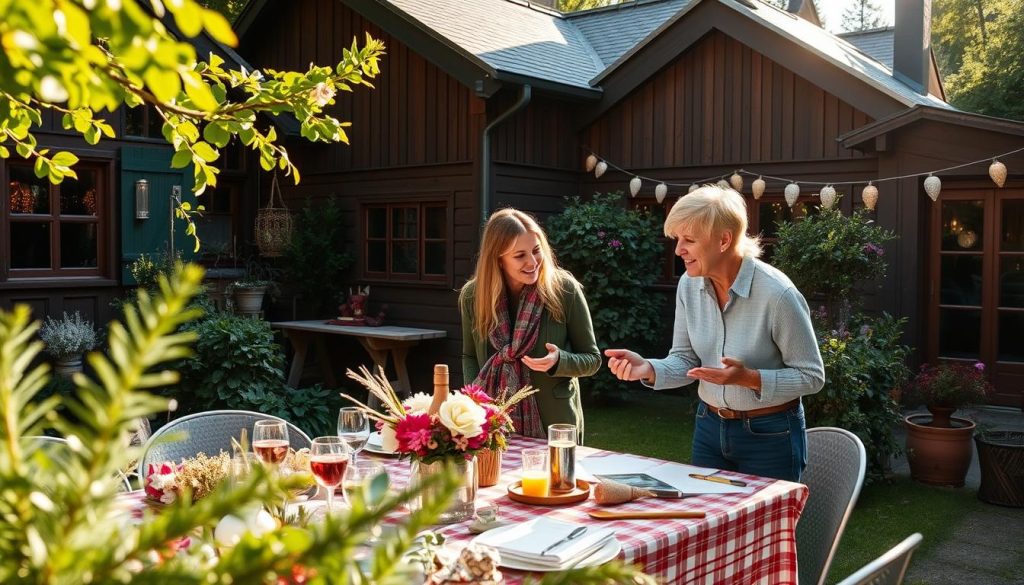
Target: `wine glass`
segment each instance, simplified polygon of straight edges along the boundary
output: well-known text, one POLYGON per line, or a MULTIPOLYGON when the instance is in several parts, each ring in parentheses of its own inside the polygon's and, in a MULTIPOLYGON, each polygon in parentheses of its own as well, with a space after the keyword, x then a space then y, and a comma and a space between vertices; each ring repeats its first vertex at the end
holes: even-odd
POLYGON ((352 462, 356 461, 358 452, 362 450, 367 442, 370 434, 370 429, 369 420, 366 414, 360 409, 356 407, 342 407, 339 412, 337 428, 337 433, 348 445, 352 451, 352 462))
POLYGON ((352 451, 344 440, 338 436, 324 436, 315 438, 312 443, 310 453, 310 464, 311 470, 318 484, 326 490, 327 514, 331 513, 333 509, 333 499, 335 488, 341 484, 350 461, 352 451))
MULTIPOLYGON (((345 474, 343 485, 343 494, 346 501, 351 505, 352 498, 353 494, 368 482, 379 475, 385 473, 384 467, 380 462, 369 459, 367 460, 353 461, 349 466, 345 474)), ((372 544, 378 540, 381 535, 381 527, 378 523, 370 528, 370 536, 367 542, 372 544)))
POLYGON ((283 461, 287 455, 289 448, 289 441, 287 425, 284 421, 270 420, 260 420, 255 423, 253 437, 253 448, 257 456, 264 463, 271 466, 275 466, 283 461))

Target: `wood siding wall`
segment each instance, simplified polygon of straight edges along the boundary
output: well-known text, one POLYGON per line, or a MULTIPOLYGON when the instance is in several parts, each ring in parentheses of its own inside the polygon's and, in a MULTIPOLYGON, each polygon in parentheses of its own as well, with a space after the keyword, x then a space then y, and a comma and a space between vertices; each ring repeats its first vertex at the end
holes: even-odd
POLYGON ((826 92, 741 43, 717 31, 713 31, 670 65, 640 87, 582 133, 583 145, 625 169, 645 169, 728 164, 854 158, 862 155, 837 145, 835 137, 872 121, 868 116, 836 96, 826 92))
MULTIPOLYGON (((579 170, 581 161, 584 157, 577 138, 575 116, 578 104, 554 100, 546 96, 535 94, 529 105, 522 111, 495 129, 492 138, 492 156, 494 161, 563 169, 579 170)), ((491 99, 488 105, 488 118, 492 119, 512 106, 518 96, 512 92, 507 92, 491 99)))

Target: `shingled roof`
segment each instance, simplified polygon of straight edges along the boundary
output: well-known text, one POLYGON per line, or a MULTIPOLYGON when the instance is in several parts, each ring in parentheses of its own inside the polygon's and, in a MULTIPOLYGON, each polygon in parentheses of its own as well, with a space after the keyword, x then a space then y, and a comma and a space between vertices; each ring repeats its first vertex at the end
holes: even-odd
POLYGON ((891 70, 893 66, 894 52, 894 27, 885 27, 871 30, 839 33, 838 37, 845 40, 870 57, 884 65, 891 70))

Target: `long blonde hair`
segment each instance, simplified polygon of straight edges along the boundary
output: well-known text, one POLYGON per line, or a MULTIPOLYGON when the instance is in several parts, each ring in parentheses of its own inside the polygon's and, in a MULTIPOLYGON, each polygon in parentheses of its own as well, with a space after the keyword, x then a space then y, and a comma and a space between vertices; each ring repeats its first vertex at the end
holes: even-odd
POLYGON ((748 221, 746 203, 742 196, 734 190, 720 187, 716 185, 705 185, 680 198, 672 207, 664 223, 664 232, 667 237, 674 238, 674 233, 678 227, 685 225, 690 227, 702 238, 716 237, 724 231, 730 231, 733 236, 733 246, 739 255, 744 257, 759 258, 762 252, 759 237, 747 235, 748 221))
MULTIPOLYGON (((566 281, 573 278, 571 274, 558 266, 544 231, 532 216, 510 207, 493 212, 484 229, 480 251, 473 277, 462 288, 460 294, 460 306, 465 306, 468 287, 475 284, 475 296, 473 300, 474 319, 473 330, 485 340, 498 322, 498 302, 505 286, 503 274, 500 265, 500 255, 512 247, 517 238, 527 233, 531 233, 537 236, 543 259, 540 264, 537 288, 543 306, 556 321, 564 322, 564 312, 561 291, 566 281)), ((510 298, 509 303, 517 302, 510 298)))

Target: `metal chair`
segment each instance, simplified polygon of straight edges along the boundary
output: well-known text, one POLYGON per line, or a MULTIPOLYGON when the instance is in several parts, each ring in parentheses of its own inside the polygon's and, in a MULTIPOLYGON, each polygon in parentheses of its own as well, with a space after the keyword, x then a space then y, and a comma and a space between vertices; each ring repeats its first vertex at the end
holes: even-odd
MULTIPOLYGON (((197 413, 173 420, 156 431, 145 444, 137 472, 140 478, 145 478, 146 465, 154 462, 175 461, 194 456, 201 452, 210 455, 215 455, 223 451, 232 452, 231 438, 238 439, 243 428, 249 433, 250 439, 255 422, 262 420, 284 420, 277 417, 257 412, 240 410, 216 410, 197 413), (187 434, 187 438, 179 441, 169 441, 167 435, 180 432, 187 434)), ((311 440, 301 429, 287 422, 290 445, 294 450, 311 446, 311 440)))
MULTIPOLYGON (((24 439, 34 441, 40 444, 40 449, 47 449, 52 457, 54 451, 66 448, 70 449, 68 441, 62 437, 40 436, 28 436, 24 439)), ((121 485, 119 491, 127 492, 132 490, 132 486, 126 474, 119 470, 117 473, 121 485)))
POLYGON ((808 501, 798 522, 796 532, 799 580, 800 585, 823 585, 844 529, 861 490, 866 471, 866 452, 862 443, 856 435, 844 429, 829 427, 819 427, 807 430, 807 442, 808 464, 802 479, 809 489, 808 501))
POLYGON ((837 585, 900 585, 903 581, 911 559, 912 554, 923 538, 920 533, 914 533, 882 555, 861 568, 842 581, 837 585))

